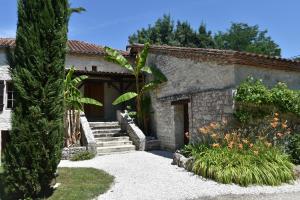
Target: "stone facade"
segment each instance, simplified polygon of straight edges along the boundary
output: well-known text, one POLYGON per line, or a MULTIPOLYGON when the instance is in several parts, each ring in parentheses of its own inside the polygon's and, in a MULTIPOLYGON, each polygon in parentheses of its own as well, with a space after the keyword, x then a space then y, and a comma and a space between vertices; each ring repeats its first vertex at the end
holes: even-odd
MULTIPOLYGON (((288 61, 273 58, 264 58, 266 62, 262 62, 257 65, 246 65, 236 64, 234 59, 229 62, 220 62, 220 60, 208 59, 199 59, 202 55, 197 56, 184 52, 186 57, 177 52, 173 53, 173 47, 160 47, 166 51, 159 50, 154 47, 150 50, 150 54, 147 61, 149 66, 154 66, 161 70, 169 80, 161 85, 151 95, 153 113, 151 119, 152 132, 156 134, 157 138, 161 141, 161 149, 174 150, 181 148, 184 144, 184 133, 183 128, 184 124, 182 104, 188 104, 188 123, 189 125, 190 143, 199 139, 197 129, 212 122, 216 122, 231 118, 234 110, 234 93, 237 86, 249 76, 261 79, 270 87, 280 81, 287 83, 290 88, 295 89, 300 89, 300 70, 295 67, 295 63, 291 61, 292 69, 287 66, 288 61), (273 59, 275 64, 269 66, 265 66, 266 63, 271 63, 273 59), (277 65, 281 63, 285 63, 283 67, 277 65)), ((179 51, 177 47, 174 51, 179 51)), ((197 51, 193 49, 190 51, 197 51)))
MULTIPOLYGON (((110 72, 115 73, 126 73, 124 69, 115 64, 109 63, 104 60, 102 56, 80 55, 68 54, 66 58, 66 67, 67 69, 74 65, 76 70, 91 71, 93 66, 96 66, 98 71, 110 72)), ((104 84, 104 111, 105 121, 112 121, 116 120, 116 114, 115 116, 116 111, 120 109, 120 106, 114 106, 110 103, 120 95, 118 91, 105 82, 104 84)), ((11 125, 10 121, 11 117, 11 109, 7 109, 7 104, 6 106, 7 98, 7 94, 8 93, 4 92, 4 107, 3 111, 0 111, 0 131, 9 130, 11 129, 11 125)), ((11 80, 9 72, 9 67, 6 61, 5 51, 0 48, 0 80, 4 80, 6 86, 6 82, 11 80)), ((81 91, 84 91, 84 85, 81 89, 81 91)), ((7 91, 5 86, 4 91, 7 91)))

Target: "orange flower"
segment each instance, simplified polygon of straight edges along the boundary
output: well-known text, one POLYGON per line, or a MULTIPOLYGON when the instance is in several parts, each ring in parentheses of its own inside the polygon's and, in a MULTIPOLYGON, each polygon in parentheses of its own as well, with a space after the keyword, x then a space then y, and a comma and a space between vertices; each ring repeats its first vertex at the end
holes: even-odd
POLYGON ((198 132, 203 134, 207 134, 208 132, 207 128, 203 127, 201 128, 200 129, 199 127, 198 132))
POLYGON ((212 122, 212 124, 211 122, 209 126, 214 129, 216 129, 218 126, 218 124, 214 122, 212 122))
POLYGON ((272 145, 272 143, 267 142, 263 143, 268 147, 271 147, 272 145))
POLYGON ((212 146, 215 148, 219 148, 220 146, 220 144, 218 143, 214 143, 212 146))
POLYGON ((279 120, 279 118, 275 117, 273 120, 276 122, 280 121, 279 120))
POLYGON ((233 144, 235 143, 231 142, 228 144, 228 148, 232 149, 233 148, 233 144))
POLYGON ((227 142, 228 142, 230 138, 230 134, 226 134, 225 137, 224 137, 227 142))
POLYGON ((258 151, 254 151, 252 152, 256 155, 258 155, 259 152, 258 151))
POLYGON ((242 142, 246 144, 250 143, 249 142, 247 139, 243 139, 242 142))
POLYGON ((286 120, 283 124, 282 122, 282 128, 287 128, 288 126, 287 127, 287 122, 286 120))
POLYGON ((274 116, 278 117, 280 115, 278 113, 274 113, 274 116))
POLYGON ((276 128, 278 126, 278 122, 274 121, 276 122, 272 122, 270 125, 274 128, 276 128))
POLYGON ((241 142, 238 146, 239 149, 243 149, 243 144, 241 142))
POLYGON ((215 139, 219 136, 215 133, 210 136, 214 139, 215 139))

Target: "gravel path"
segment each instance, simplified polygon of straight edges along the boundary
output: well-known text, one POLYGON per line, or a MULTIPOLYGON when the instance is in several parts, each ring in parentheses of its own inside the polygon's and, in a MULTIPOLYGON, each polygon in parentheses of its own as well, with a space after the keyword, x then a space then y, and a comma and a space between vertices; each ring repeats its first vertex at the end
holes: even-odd
POLYGON ((115 176, 115 183, 109 191, 98 198, 100 200, 174 200, 197 199, 218 199, 218 196, 228 195, 230 196, 239 195, 252 195, 276 193, 296 192, 300 192, 300 180, 296 181, 293 185, 286 184, 278 187, 263 186, 241 187, 233 184, 229 185, 219 184, 213 181, 204 179, 198 176, 188 172, 181 168, 171 165, 171 158, 172 154, 164 151, 144 152, 138 152, 100 156, 88 161, 73 162, 69 161, 61 161, 61 162, 59 167, 92 167, 102 169, 115 176))

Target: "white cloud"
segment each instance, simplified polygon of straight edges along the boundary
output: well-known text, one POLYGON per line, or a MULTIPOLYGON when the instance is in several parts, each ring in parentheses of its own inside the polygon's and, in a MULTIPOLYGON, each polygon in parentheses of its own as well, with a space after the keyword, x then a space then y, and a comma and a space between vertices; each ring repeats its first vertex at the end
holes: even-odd
POLYGON ((9 29, 0 29, 0 37, 5 38, 14 38, 16 35, 16 30, 13 28, 9 29))

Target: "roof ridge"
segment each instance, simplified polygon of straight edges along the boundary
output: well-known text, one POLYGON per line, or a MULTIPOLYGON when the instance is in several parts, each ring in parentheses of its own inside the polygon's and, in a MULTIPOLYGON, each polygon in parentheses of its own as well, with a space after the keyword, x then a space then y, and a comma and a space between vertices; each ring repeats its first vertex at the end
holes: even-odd
MULTIPOLYGON (((300 61, 297 61, 292 59, 279 57, 280 56, 270 56, 268 55, 255 53, 242 51, 222 49, 205 48, 185 47, 175 46, 165 45, 151 45, 150 49, 151 48, 154 49, 158 49, 175 50, 179 50, 195 52, 201 53, 199 52, 203 51, 210 52, 223 53, 235 55, 244 55, 263 58, 269 59, 273 59, 286 62, 299 63, 300 63, 300 61)), ((134 44, 128 45, 127 48, 142 48, 144 45, 145 44, 135 43, 134 44)))
MULTIPOLYGON (((69 53, 79 54, 98 55, 105 55, 105 51, 103 46, 101 45, 96 44, 78 40, 74 39, 71 39, 67 41, 67 42, 69 53)), ((7 47, 15 47, 15 38, 0 38, 0 48, 7 47)), ((115 49, 118 51, 124 55, 124 56, 128 56, 129 55, 128 52, 121 50, 115 49)))

